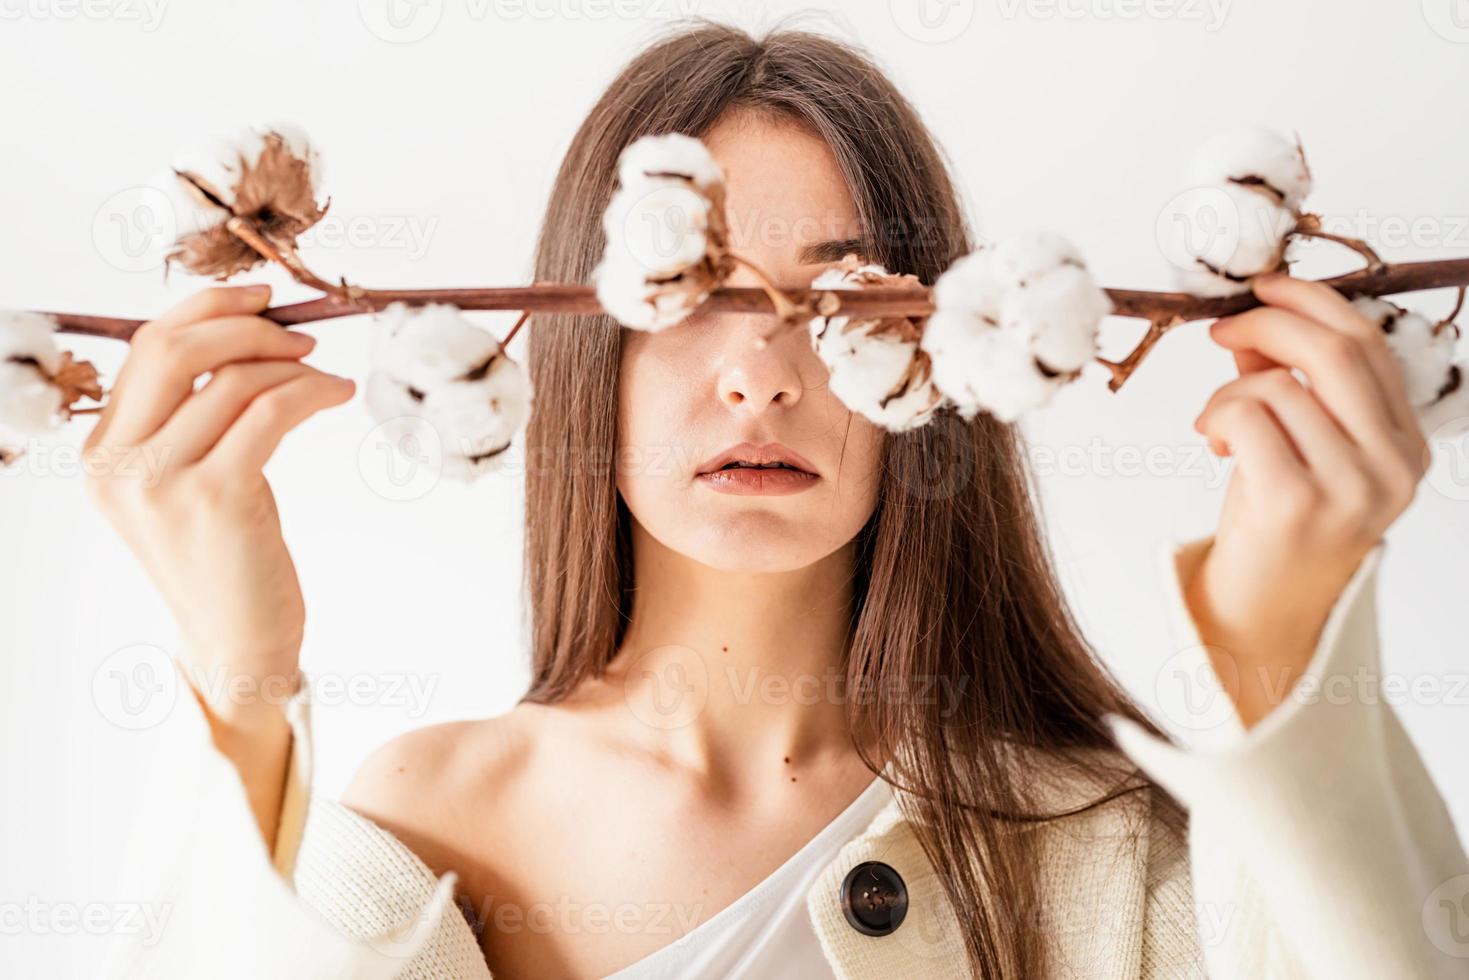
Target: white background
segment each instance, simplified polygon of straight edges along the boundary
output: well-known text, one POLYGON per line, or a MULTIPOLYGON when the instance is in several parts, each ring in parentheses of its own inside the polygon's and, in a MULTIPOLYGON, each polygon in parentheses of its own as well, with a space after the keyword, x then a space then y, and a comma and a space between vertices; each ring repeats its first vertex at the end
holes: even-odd
MULTIPOLYGON (((366 0, 332 3, 265 0, 242 6, 175 0, 1 0, 0 306, 147 316, 201 285, 182 273, 163 281, 158 216, 135 189, 183 143, 262 119, 294 119, 324 147, 333 211, 306 249, 315 266, 369 285, 489 285, 527 281, 532 244, 553 172, 579 120, 623 61, 679 14, 703 14, 758 29, 799 8, 782 2, 535 0, 366 0)), ((1000 0, 827 4, 808 24, 866 45, 916 103, 950 156, 982 235, 998 236, 1042 225, 1066 232, 1107 285, 1167 288, 1168 274, 1154 230, 1192 145, 1220 127, 1254 121, 1301 133, 1317 178, 1316 209, 1379 242, 1390 259, 1469 255, 1469 139, 1460 103, 1469 86, 1469 4, 1462 0, 1214 0, 1000 0)), ((175 628, 138 566, 85 500, 74 454, 36 452, 0 483, 0 971, 7 976, 85 977, 98 940, 76 925, 26 923, 24 909, 118 909, 108 882, 149 735, 118 700, 118 677, 143 682, 137 649, 172 650, 175 628)), ((410 500, 389 481, 360 398, 293 433, 268 469, 309 602, 305 666, 320 677, 368 685, 316 708, 320 790, 337 794, 370 747, 411 726, 508 709, 526 683, 519 591, 521 490, 514 474, 470 487, 414 485, 410 500)), ((1226 475, 1190 426, 1210 391, 1233 376, 1231 360, 1195 325, 1169 337, 1116 397, 1096 377, 1070 390, 1029 426, 1037 448, 1059 454, 1042 479, 1054 547, 1089 638, 1138 696, 1178 724, 1154 553, 1160 539, 1206 533, 1213 525, 1226 475)), ((1463 828, 1469 826, 1469 775, 1462 762, 1469 717, 1464 608, 1469 555, 1469 456, 1440 468, 1390 535, 1380 589, 1386 671, 1418 689, 1399 710, 1463 828)), ((314 364, 363 380, 369 332, 363 320, 322 323, 314 364)), ((1299 269, 1311 275, 1345 270, 1354 260, 1316 246, 1299 269)), ((124 352, 114 343, 75 342, 110 377, 124 352)), ((1108 353, 1119 353, 1138 327, 1119 320, 1108 353)), ((1443 313, 1450 296, 1423 294, 1425 312, 1443 313)), ((281 299, 306 294, 271 272, 281 299)), ((62 441, 75 448, 90 422, 76 423, 62 441)), ((503 333, 508 315, 485 320, 503 333)))

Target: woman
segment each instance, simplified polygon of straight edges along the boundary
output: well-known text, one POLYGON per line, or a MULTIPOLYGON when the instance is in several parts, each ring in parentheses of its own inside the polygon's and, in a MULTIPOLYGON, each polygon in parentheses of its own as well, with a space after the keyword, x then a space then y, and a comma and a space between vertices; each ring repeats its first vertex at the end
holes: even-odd
MULTIPOLYGON (((1185 644, 1204 642, 1236 710, 1237 739, 1218 756, 1187 756, 1167 746, 1093 658, 1068 612, 1041 544, 1017 433, 985 415, 966 423, 950 412, 901 436, 877 429, 835 399, 803 329, 757 344, 764 316, 702 315, 657 335, 620 329, 608 317, 536 316, 528 328, 535 411, 527 432, 527 542, 533 681, 521 704, 502 717, 435 726, 395 740, 368 758, 341 804, 309 797, 310 732, 297 667, 304 607, 260 469, 285 431, 351 396, 352 385, 301 363, 309 344, 259 318, 267 290, 208 290, 143 328, 91 446, 169 446, 171 471, 151 489, 112 476, 92 480, 93 495, 137 550, 181 621, 186 675, 221 673, 243 683, 174 717, 180 750, 172 850, 145 851, 174 922, 156 948, 130 950, 117 972, 188 976, 202 954, 214 975, 474 977, 829 976, 1137 977, 1452 976, 1456 963, 1418 920, 1431 890, 1467 870, 1463 850, 1421 764, 1386 706, 1286 698, 1302 679, 1377 663, 1371 593, 1384 530, 1408 504, 1423 470, 1423 443, 1383 337, 1332 290, 1277 277, 1255 285, 1264 307, 1215 324, 1210 335, 1235 353, 1242 375, 1214 393, 1195 426, 1238 462, 1217 535, 1170 549, 1169 598, 1185 644), (729 461, 795 466, 797 473, 730 474, 729 461), (240 915, 253 917, 251 942, 239 943, 240 915)), ((940 154, 913 110, 864 56, 828 39, 783 30, 758 40, 726 27, 700 26, 660 41, 627 65, 578 131, 556 180, 535 263, 538 280, 589 281, 620 150, 642 134, 680 131, 702 138, 727 174, 732 247, 783 284, 799 287, 850 252, 929 282, 972 245, 940 154)))

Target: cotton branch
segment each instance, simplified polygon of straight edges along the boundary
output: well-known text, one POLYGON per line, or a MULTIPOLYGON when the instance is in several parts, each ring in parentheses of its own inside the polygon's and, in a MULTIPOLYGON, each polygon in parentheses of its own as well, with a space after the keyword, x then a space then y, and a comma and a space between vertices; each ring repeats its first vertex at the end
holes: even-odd
MULTIPOLYGON (((334 295, 268 309, 261 314, 284 327, 361 314, 401 301, 408 304, 449 303, 464 310, 593 315, 603 312, 592 286, 543 283, 521 287, 405 290, 333 289, 334 295)), ((1203 298, 1186 293, 1107 288, 1114 315, 1147 320, 1151 328, 1134 350, 1120 362, 1097 360, 1112 371, 1111 390, 1117 390, 1164 333, 1184 323, 1233 315, 1261 305, 1252 292, 1223 298, 1203 298)), ((877 317, 930 315, 934 310, 929 288, 874 287, 861 290, 780 289, 791 305, 784 311, 787 322, 818 314, 877 317)), ((1322 281, 1348 298, 1389 295, 1422 290, 1469 285, 1469 258, 1372 266, 1322 281)), ((705 312, 777 314, 776 305, 763 287, 721 287, 699 307, 705 312)), ((125 340, 145 321, 53 312, 63 332, 125 340)))

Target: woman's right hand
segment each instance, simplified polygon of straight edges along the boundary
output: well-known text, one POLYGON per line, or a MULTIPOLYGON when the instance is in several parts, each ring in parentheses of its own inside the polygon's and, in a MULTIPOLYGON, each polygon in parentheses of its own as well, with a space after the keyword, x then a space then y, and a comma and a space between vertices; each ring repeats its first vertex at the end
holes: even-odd
POLYGON ((346 402, 354 392, 353 382, 300 363, 315 341, 256 315, 270 302, 269 286, 204 289, 140 328, 96 427, 86 440, 88 494, 139 560, 164 597, 180 628, 180 661, 204 700, 217 745, 239 765, 267 840, 271 842, 290 737, 280 705, 295 689, 305 609, 295 570, 283 541, 274 496, 261 470, 285 434, 318 411, 346 402), (208 372, 212 378, 196 390, 197 378, 208 372))

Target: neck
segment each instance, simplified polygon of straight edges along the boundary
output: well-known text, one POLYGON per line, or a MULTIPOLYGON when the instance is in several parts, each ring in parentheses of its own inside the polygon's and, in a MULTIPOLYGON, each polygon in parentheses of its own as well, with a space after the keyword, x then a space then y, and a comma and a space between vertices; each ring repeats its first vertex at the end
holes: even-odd
POLYGON ((636 590, 630 623, 610 673, 621 678, 626 702, 649 742, 680 765, 712 781, 734 786, 769 779, 772 771, 796 771, 852 752, 845 713, 844 655, 849 635, 854 547, 851 543, 808 567, 782 572, 731 572, 712 568, 666 548, 634 522, 633 549, 636 590))

